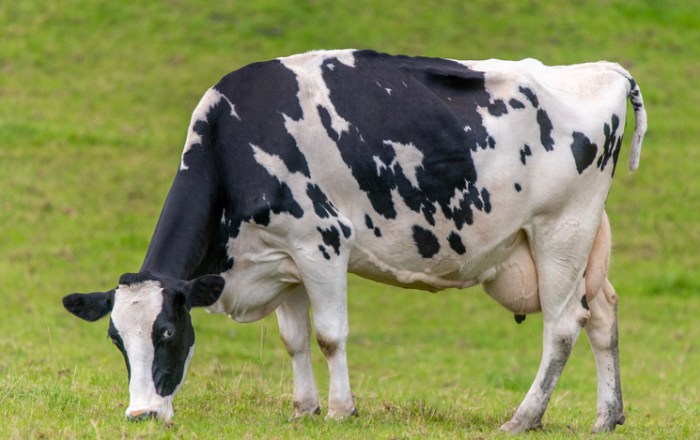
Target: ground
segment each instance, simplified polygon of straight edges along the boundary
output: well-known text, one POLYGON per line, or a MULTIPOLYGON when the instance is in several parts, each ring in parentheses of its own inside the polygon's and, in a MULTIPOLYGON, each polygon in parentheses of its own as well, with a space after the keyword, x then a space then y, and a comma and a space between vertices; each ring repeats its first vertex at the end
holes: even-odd
MULTIPOLYGON (((700 425, 697 315, 700 310, 700 274, 697 270, 698 216, 700 161, 697 145, 700 92, 700 7, 689 1, 632 4, 622 1, 599 1, 561 6, 553 2, 445 1, 439 8, 423 1, 351 2, 200 2, 192 0, 137 5, 103 1, 65 0, 49 4, 31 0, 0 5, 0 214, 0 310, 6 311, 0 323, 0 438, 93 437, 272 437, 364 438, 437 437, 491 438, 510 416, 529 387, 541 356, 541 318, 530 317, 521 325, 477 288, 434 295, 397 289, 350 277, 350 337, 348 351, 352 384, 361 417, 342 423, 325 422, 322 417, 291 422, 291 365, 279 338, 274 317, 247 326, 197 311, 193 317, 197 335, 196 353, 182 391, 176 399, 174 425, 126 423, 123 414, 127 404, 126 372, 121 357, 106 338, 107 322, 89 325, 65 313, 59 299, 66 293, 111 289, 122 273, 138 270, 168 188, 179 165, 190 114, 204 91, 226 73, 249 62, 320 48, 372 48, 388 52, 467 59, 536 57, 551 65, 604 59, 619 62, 633 73, 645 96, 650 126, 638 172, 631 175, 619 166, 607 206, 613 232, 612 278, 620 296, 620 339, 622 383, 628 421, 617 432, 628 438, 690 438, 700 425)), ((581 336, 544 417, 545 430, 529 436, 551 438, 585 436, 595 419, 595 372, 590 350, 581 336)), ((324 403, 328 374, 319 350, 313 347, 318 381, 324 403)), ((629 134, 621 155, 628 154, 629 134)))

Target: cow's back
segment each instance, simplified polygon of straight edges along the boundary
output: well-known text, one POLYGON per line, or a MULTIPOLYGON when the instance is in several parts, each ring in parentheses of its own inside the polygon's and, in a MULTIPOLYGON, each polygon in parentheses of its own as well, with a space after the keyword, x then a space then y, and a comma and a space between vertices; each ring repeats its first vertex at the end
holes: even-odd
POLYGON ((235 253, 242 223, 266 227, 281 249, 300 239, 313 240, 320 259, 333 260, 342 241, 351 240, 350 270, 381 281, 426 288, 474 285, 494 265, 507 256, 515 235, 538 215, 581 203, 602 205, 619 152, 629 86, 626 79, 602 64, 550 67, 533 60, 510 62, 495 60, 476 62, 390 56, 369 51, 314 52, 248 66, 224 78, 214 89, 223 96, 218 102, 215 141, 226 192, 224 213, 229 252, 235 253))

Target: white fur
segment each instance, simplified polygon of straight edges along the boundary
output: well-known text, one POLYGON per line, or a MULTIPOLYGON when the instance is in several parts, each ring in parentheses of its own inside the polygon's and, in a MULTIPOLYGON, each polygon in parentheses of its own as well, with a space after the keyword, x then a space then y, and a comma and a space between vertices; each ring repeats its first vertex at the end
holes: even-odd
MULTIPOLYGON (((173 408, 172 401, 181 384, 176 389, 172 395, 163 397, 157 394, 153 380, 152 371, 155 350, 152 341, 152 330, 154 322, 162 309, 163 300, 162 289, 156 281, 147 281, 143 283, 128 285, 120 285, 116 292, 111 318, 124 343, 124 347, 128 356, 131 372, 129 384, 130 401, 126 412, 126 416, 133 416, 145 411, 157 413, 160 418, 167 421, 173 417, 173 408)), ((185 371, 193 353, 192 347, 185 367, 185 371)))

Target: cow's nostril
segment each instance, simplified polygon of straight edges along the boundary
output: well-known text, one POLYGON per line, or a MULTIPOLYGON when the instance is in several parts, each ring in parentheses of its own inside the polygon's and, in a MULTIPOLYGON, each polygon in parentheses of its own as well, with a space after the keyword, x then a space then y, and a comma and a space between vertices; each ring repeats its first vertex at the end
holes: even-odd
POLYGON ((127 413, 127 420, 137 422, 147 420, 151 418, 155 418, 157 416, 157 412, 148 410, 138 410, 127 413))

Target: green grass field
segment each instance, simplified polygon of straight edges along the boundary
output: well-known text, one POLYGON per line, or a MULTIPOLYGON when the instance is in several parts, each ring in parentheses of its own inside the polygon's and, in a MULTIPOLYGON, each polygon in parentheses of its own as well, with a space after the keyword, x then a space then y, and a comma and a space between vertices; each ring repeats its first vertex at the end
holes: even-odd
MULTIPOLYGON (((110 289, 122 273, 138 271, 166 193, 179 163, 190 114, 203 92, 227 72, 251 62, 318 48, 372 48, 387 52, 466 59, 535 57, 551 65, 604 59, 620 62, 633 73, 645 96, 650 126, 639 171, 632 176, 620 166, 608 203, 614 246, 611 276, 620 296, 620 352, 627 421, 612 437, 662 439, 700 438, 700 272, 698 268, 700 188, 700 8, 695 0, 623 1, 381 1, 160 1, 24 0, 0 4, 0 438, 499 438, 498 427, 510 417, 529 387, 540 360, 542 318, 532 315, 521 325, 478 289, 429 294, 392 288, 351 277, 349 361, 353 389, 361 417, 337 424, 318 417, 288 423, 292 410, 291 364, 279 338, 274 315, 254 324, 238 324, 222 316, 194 312, 198 345, 185 385, 175 401, 175 424, 128 423, 123 416, 128 400, 127 377, 121 356, 106 339, 107 321, 89 325, 65 313, 59 300, 66 293, 110 289)), ((595 418, 595 368, 585 336, 581 336, 544 417, 544 430, 525 435, 534 438, 586 438, 595 418)), ((327 368, 318 348, 313 349, 322 402, 326 400, 327 368)), ((621 156, 628 155, 628 139, 621 156)))

